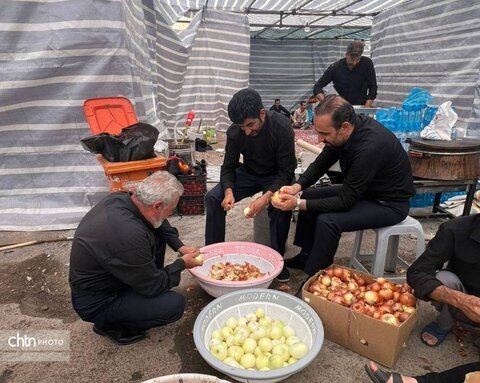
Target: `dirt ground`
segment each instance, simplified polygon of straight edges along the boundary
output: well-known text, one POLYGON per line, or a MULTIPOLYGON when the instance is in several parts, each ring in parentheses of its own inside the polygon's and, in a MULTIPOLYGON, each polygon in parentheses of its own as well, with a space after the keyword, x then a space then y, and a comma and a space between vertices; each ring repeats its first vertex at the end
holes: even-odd
MULTIPOLYGON (((62 241, 41 244, 0 252, 0 330, 67 330, 70 334, 70 360, 66 362, 3 362, 0 355, 0 383, 13 382, 141 382, 153 378, 172 374, 192 372, 214 375, 227 380, 232 380, 209 366, 197 352, 193 341, 192 330, 196 317, 203 307, 214 299, 204 292, 193 277, 185 270, 178 291, 187 297, 187 308, 184 316, 176 323, 163 327, 150 330, 146 340, 130 346, 118 347, 92 332, 92 325, 81 321, 71 307, 68 280, 70 241, 62 241)), ((421 302, 418 321, 396 365, 396 369, 409 374, 421 374, 431 371, 439 371, 467 362, 478 361, 478 350, 462 332, 458 337, 451 334, 439 348, 428 348, 419 341, 420 329, 435 317, 434 308, 421 302)), ((321 352, 310 366, 284 381, 289 383, 316 382, 369 382, 363 368, 367 359, 325 339, 321 352)), ((242 213, 248 199, 239 203, 227 219, 227 241, 253 241, 253 221, 244 219, 242 213)), ((171 217, 170 222, 179 229, 180 234, 185 243, 200 246, 204 244, 204 216, 171 217)), ((72 236, 75 231, 59 231, 55 232, 0 232, 0 246, 32 240, 72 236)), ((344 233, 336 257, 336 263, 348 265, 353 243, 354 233, 344 233)), ((400 240, 400 256, 412 261, 415 248, 415 240, 407 236, 400 240)), ((421 219, 426 236, 433 236, 443 218, 421 219)), ((305 276, 301 271, 294 270, 288 286, 292 295, 296 292, 305 276)), ((222 159, 219 153, 213 152, 197 155, 197 160, 203 158, 210 164, 220 164, 222 159)), ((286 257, 294 256, 300 250, 291 244, 297 223, 292 222, 286 257)), ((368 232, 365 241, 365 250, 373 251, 374 241, 373 232, 368 232)), ((167 253, 167 263, 172 262, 176 256, 170 249, 167 253)), ((280 284, 273 282, 270 288, 278 289, 280 284)), ((221 147, 223 137, 220 141, 214 148, 221 147)))

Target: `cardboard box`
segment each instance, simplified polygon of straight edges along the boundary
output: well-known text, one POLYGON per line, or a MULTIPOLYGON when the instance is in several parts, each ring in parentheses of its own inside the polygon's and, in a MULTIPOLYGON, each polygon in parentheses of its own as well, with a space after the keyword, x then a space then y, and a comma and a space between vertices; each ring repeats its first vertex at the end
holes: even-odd
MULTIPOLYGON (((302 299, 311 305, 322 320, 326 338, 359 354, 390 368, 393 368, 415 324, 417 317, 417 311, 399 326, 392 325, 370 317, 364 314, 354 311, 349 308, 314 295, 307 290, 310 283, 316 279, 320 273, 318 273, 306 282, 302 289, 302 299)), ((371 275, 343 266, 339 266, 365 278, 367 284, 376 280, 371 275)))

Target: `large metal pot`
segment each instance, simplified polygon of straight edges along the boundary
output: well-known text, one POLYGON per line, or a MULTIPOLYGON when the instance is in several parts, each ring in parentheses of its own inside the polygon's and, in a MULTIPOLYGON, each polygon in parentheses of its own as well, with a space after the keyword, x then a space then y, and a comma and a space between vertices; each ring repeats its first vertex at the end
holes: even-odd
POLYGON ((480 177, 480 140, 465 138, 460 140, 442 141, 425 140, 421 138, 411 138, 410 145, 408 153, 412 168, 413 176, 427 179, 440 180, 470 180, 480 177))

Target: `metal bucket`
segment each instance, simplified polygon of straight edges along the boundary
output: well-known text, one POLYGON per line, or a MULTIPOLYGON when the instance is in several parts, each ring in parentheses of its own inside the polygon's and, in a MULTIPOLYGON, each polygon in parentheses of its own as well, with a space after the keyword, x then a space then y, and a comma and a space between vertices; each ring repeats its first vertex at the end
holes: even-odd
POLYGON ((169 154, 171 155, 174 153, 179 157, 183 159, 188 165, 195 166, 195 159, 194 154, 195 148, 195 144, 194 140, 188 139, 184 139, 182 144, 182 139, 167 139, 163 141, 168 142, 169 154))

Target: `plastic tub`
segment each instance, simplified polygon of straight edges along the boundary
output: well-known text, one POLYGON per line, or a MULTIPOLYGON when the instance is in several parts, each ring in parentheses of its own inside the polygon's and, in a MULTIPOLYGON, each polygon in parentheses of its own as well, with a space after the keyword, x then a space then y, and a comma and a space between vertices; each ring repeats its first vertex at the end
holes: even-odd
POLYGON ((223 296, 214 300, 202 310, 195 321, 193 334, 196 347, 203 358, 214 368, 240 382, 257 383, 271 383, 283 380, 307 367, 316 357, 320 351, 324 338, 324 332, 321 320, 312 308, 305 302, 289 294, 274 290, 262 289, 248 289, 234 292, 223 296), (290 365, 276 370, 261 371, 245 370, 228 365, 217 359, 211 354, 206 345, 211 338, 212 332, 223 327, 228 318, 244 316, 250 312, 254 312, 258 308, 264 309, 265 313, 273 319, 280 319, 287 325, 293 328, 300 339, 308 345, 309 351, 305 357, 290 365))
POLYGON ((169 153, 171 155, 174 153, 179 157, 183 159, 186 163, 192 166, 195 165, 195 159, 194 154, 195 148, 195 144, 194 140, 189 139, 185 138, 182 144, 182 139, 178 138, 177 140, 173 139, 165 139, 164 141, 168 143, 169 153))
POLYGON ((284 262, 282 256, 276 251, 266 246, 260 244, 247 242, 224 242, 206 246, 201 249, 204 254, 204 262, 202 266, 188 270, 196 278, 203 289, 212 296, 217 297, 238 290, 252 288, 267 288, 276 276, 281 272, 284 262), (265 275, 259 278, 243 281, 214 280, 208 276, 211 266, 219 262, 227 262, 244 264, 245 261, 259 268, 265 275))
POLYGON ((181 383, 179 382, 186 383, 230 383, 229 381, 223 380, 211 375, 207 375, 192 373, 186 373, 182 374, 178 374, 165 376, 151 379, 142 383, 181 383))
POLYGON ((167 162, 166 157, 157 157, 150 159, 137 161, 123 162, 109 162, 101 155, 97 155, 97 160, 103 168, 109 185, 109 191, 126 191, 133 192, 144 179, 155 172, 161 170, 165 170, 167 162))

